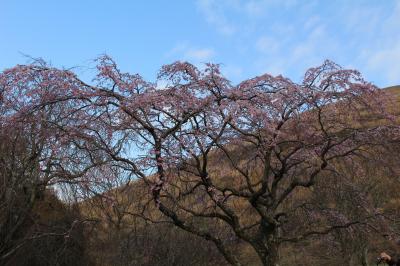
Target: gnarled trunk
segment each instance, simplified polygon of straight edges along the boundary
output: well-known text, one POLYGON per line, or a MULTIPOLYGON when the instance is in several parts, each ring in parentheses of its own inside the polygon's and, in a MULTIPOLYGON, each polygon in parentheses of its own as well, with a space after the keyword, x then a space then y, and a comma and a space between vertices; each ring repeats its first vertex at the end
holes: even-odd
POLYGON ((362 250, 361 259, 362 266, 369 266, 368 257, 368 245, 366 244, 363 248, 362 250))
POLYGON ((253 246, 255 249, 261 261, 262 265, 267 266, 278 266, 279 260, 279 247, 278 243, 272 242, 267 242, 267 243, 261 246, 259 245, 255 245, 253 246))
POLYGON ((278 229, 275 225, 267 223, 267 222, 263 221, 259 228, 259 237, 252 245, 255 250, 259 256, 260 260, 264 266, 278 266, 279 258, 279 244, 277 241, 278 233, 278 229))

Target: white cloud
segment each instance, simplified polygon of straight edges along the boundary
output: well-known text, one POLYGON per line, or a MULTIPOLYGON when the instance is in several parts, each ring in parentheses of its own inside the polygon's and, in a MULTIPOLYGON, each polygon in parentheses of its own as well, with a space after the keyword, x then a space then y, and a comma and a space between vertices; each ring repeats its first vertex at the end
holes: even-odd
POLYGON ((195 64, 208 62, 212 60, 216 53, 215 53, 214 49, 210 48, 202 48, 190 46, 189 44, 185 43, 181 43, 172 48, 169 52, 165 53, 167 58, 172 58, 175 60, 185 60, 195 64))
POLYGON ((360 61, 366 62, 367 64, 366 68, 367 72, 380 73, 380 74, 384 80, 379 85, 383 86, 400 85, 400 18, 398 14, 400 13, 400 2, 397 3, 391 14, 380 24, 380 28, 379 35, 375 37, 374 43, 364 48, 360 61))
MULTIPOLYGON (((343 65, 356 67, 367 76, 373 77, 379 86, 400 84, 400 9, 400 1, 394 1, 384 4, 377 2, 360 3, 336 2, 323 3, 312 0, 306 2, 295 0, 197 0, 197 5, 207 22, 214 27, 217 32, 234 37, 235 51, 241 51, 241 55, 248 55, 249 61, 249 68, 243 68, 243 72, 256 72, 267 71, 274 74, 286 73, 295 79, 300 78, 306 68, 322 63, 324 59, 332 59, 343 65)), ((187 47, 181 53, 188 58, 205 58, 212 59, 216 53, 210 48, 192 48, 187 47)), ((234 71, 228 70, 227 74, 234 71)))
MULTIPOLYGON (((214 0, 198 0, 197 5, 199 9, 204 15, 207 22, 215 27, 217 31, 225 35, 231 35, 235 33, 236 29, 228 20, 224 13, 225 5, 224 7, 225 2, 214 0)), ((230 1, 229 4, 234 4, 234 1, 230 1)))
POLYGON ((266 72, 274 75, 285 74, 292 72, 295 81, 299 81, 307 68, 313 66, 321 64, 326 57, 336 50, 337 43, 331 38, 325 28, 324 24, 320 23, 315 26, 301 39, 294 41, 290 38, 275 39, 271 38, 263 37, 258 40, 256 47, 262 53, 259 59, 257 59, 255 63, 257 67, 262 72, 266 72))
POLYGON ((315 15, 310 17, 305 21, 304 25, 304 29, 308 30, 315 27, 321 22, 321 18, 317 15, 315 15))
POLYGON ((314 56, 316 56, 319 52, 328 50, 327 44, 329 47, 328 40, 328 34, 326 33, 324 25, 320 25, 312 29, 312 30, 304 41, 299 43, 293 47, 291 55, 294 61, 303 60, 307 58, 309 59, 314 56))
POLYGON ((275 39, 270 37, 264 36, 258 39, 256 43, 256 49, 261 52, 264 53, 272 53, 277 51, 279 47, 278 40, 275 39))
POLYGON ((264 15, 267 7, 267 2, 265 1, 248 1, 244 6, 244 10, 246 11, 249 16, 259 16, 264 15))
POLYGON ((185 59, 197 61, 206 61, 211 60, 215 53, 213 49, 203 48, 199 48, 201 49, 189 49, 185 51, 183 56, 184 56, 185 59))
POLYGON ((382 84, 383 86, 398 85, 400 84, 400 39, 398 42, 385 49, 380 50, 369 54, 368 65, 369 69, 379 73, 385 78, 385 82, 382 84))
POLYGON ((298 0, 253 0, 249 1, 244 1, 243 8, 249 16, 256 17, 263 16, 267 15, 268 11, 274 7, 278 7, 286 9, 292 8, 297 5, 298 0))
POLYGON ((378 30, 380 30, 379 27, 380 21, 382 21, 382 17, 381 10, 379 10, 377 6, 371 6, 366 5, 362 6, 358 6, 357 8, 348 8, 342 12, 343 17, 342 19, 346 22, 344 25, 348 31, 353 32, 358 32, 357 36, 373 34, 378 30))

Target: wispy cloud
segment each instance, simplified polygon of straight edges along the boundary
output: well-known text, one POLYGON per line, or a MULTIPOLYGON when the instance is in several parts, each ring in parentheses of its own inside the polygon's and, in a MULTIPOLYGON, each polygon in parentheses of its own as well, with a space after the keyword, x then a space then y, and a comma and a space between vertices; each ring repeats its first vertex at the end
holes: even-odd
POLYGON ((244 10, 247 14, 248 15, 253 17, 266 16, 271 9, 278 6, 285 9, 292 8, 298 4, 298 0, 252 0, 248 1, 242 1, 242 6, 243 6, 242 10, 244 10))
POLYGON ((290 74, 297 82, 302 77, 303 73, 308 67, 317 65, 323 62, 324 59, 329 58, 338 50, 336 41, 330 37, 324 24, 319 23, 312 26, 304 26, 308 28, 304 34, 295 38, 286 35, 271 37, 261 36, 256 43, 256 49, 259 53, 259 57, 255 59, 255 65, 259 73, 267 72, 276 75, 281 74, 286 75, 290 74))
POLYGON ((389 85, 396 85, 400 84, 400 39, 398 42, 391 45, 385 49, 369 53, 368 68, 374 71, 378 71, 385 77, 386 81, 384 86, 389 85))
MULTIPOLYGON (((285 74, 298 81, 308 67, 320 64, 326 59, 331 59, 345 66, 352 66, 359 69, 369 79, 373 76, 376 82, 383 86, 396 83, 400 84, 400 24, 400 2, 388 0, 384 5, 379 2, 360 3, 363 1, 345 2, 329 2, 286 0, 197 0, 197 6, 205 21, 217 32, 233 41, 237 54, 231 57, 242 56, 246 57, 248 67, 238 71, 228 70, 225 74, 237 76, 248 73, 259 74, 267 71, 273 74, 285 74), (377 78, 377 72, 382 74, 377 78)), ((194 48, 186 47, 180 52, 184 57, 199 61, 206 61, 215 59, 215 50, 208 48, 194 48)), ((232 65, 239 64, 230 59, 232 65)))
POLYGON ((267 54, 273 53, 278 51, 279 46, 279 40, 276 39, 271 37, 265 36, 261 36, 256 42, 256 48, 259 52, 267 54))
POLYGON ((183 57, 190 60, 201 61, 206 61, 211 60, 215 53, 213 49, 203 48, 196 49, 194 48, 190 48, 184 52, 183 57))
POLYGON ((372 76, 378 72, 381 77, 382 81, 379 82, 381 86, 397 85, 400 84, 400 13, 400 2, 397 1, 390 14, 379 13, 379 10, 374 10, 371 8, 363 10, 363 13, 358 16, 358 21, 353 18, 352 21, 355 26, 354 30, 355 34, 353 38, 359 41, 359 49, 362 51, 358 59, 358 63, 366 63, 363 67, 365 72, 369 75, 372 76), (362 24, 365 20, 367 25, 362 24))
POLYGON ((203 63, 211 61, 214 57, 216 53, 213 48, 202 48, 194 46, 192 46, 187 43, 181 43, 173 47, 170 51, 166 53, 166 57, 168 58, 172 58, 174 60, 185 60, 195 64, 203 63))
MULTIPOLYGON (((227 8, 225 1, 209 0, 198 0, 197 5, 199 9, 204 16, 207 22, 213 26, 214 26, 217 31, 225 35, 231 35, 235 33, 236 29, 233 24, 229 22, 225 14, 225 8, 227 8)), ((234 4, 234 1, 229 1, 230 5, 234 4)))

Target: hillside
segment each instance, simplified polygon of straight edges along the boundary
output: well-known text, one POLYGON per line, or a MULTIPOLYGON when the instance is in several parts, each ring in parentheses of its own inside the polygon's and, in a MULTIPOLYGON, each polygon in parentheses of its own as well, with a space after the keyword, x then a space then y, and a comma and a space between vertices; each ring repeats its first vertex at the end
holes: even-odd
MULTIPOLYGON (((397 104, 400 104, 400 85, 396 85, 398 86, 393 86, 385 88, 383 89, 386 91, 391 95, 392 95, 393 99, 395 100, 397 104)), ((400 112, 400 106, 398 105, 397 105, 393 108, 399 112, 400 112)))

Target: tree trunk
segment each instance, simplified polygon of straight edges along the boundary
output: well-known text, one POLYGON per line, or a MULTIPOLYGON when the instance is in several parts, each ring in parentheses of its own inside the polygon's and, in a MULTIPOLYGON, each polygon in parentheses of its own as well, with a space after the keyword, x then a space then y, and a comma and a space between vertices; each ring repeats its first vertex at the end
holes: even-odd
POLYGON ((254 242, 251 243, 253 247, 257 253, 263 266, 278 266, 279 258, 279 243, 276 241, 279 235, 279 231, 275 224, 269 223, 266 221, 262 221, 258 229, 258 238, 256 238, 254 242))
POLYGON ((366 244, 363 248, 362 252, 361 259, 362 266, 369 266, 368 257, 368 247, 366 244))
POLYGON ((279 246, 277 243, 273 242, 269 242, 265 245, 255 245, 253 246, 255 249, 261 261, 263 266, 279 266, 278 261, 279 263, 279 256, 278 249, 279 251, 279 246))
POLYGON ((278 247, 278 245, 274 244, 273 245, 269 247, 269 251, 267 257, 266 256, 266 261, 264 262, 263 263, 264 266, 279 266, 278 264, 279 260, 278 247))

